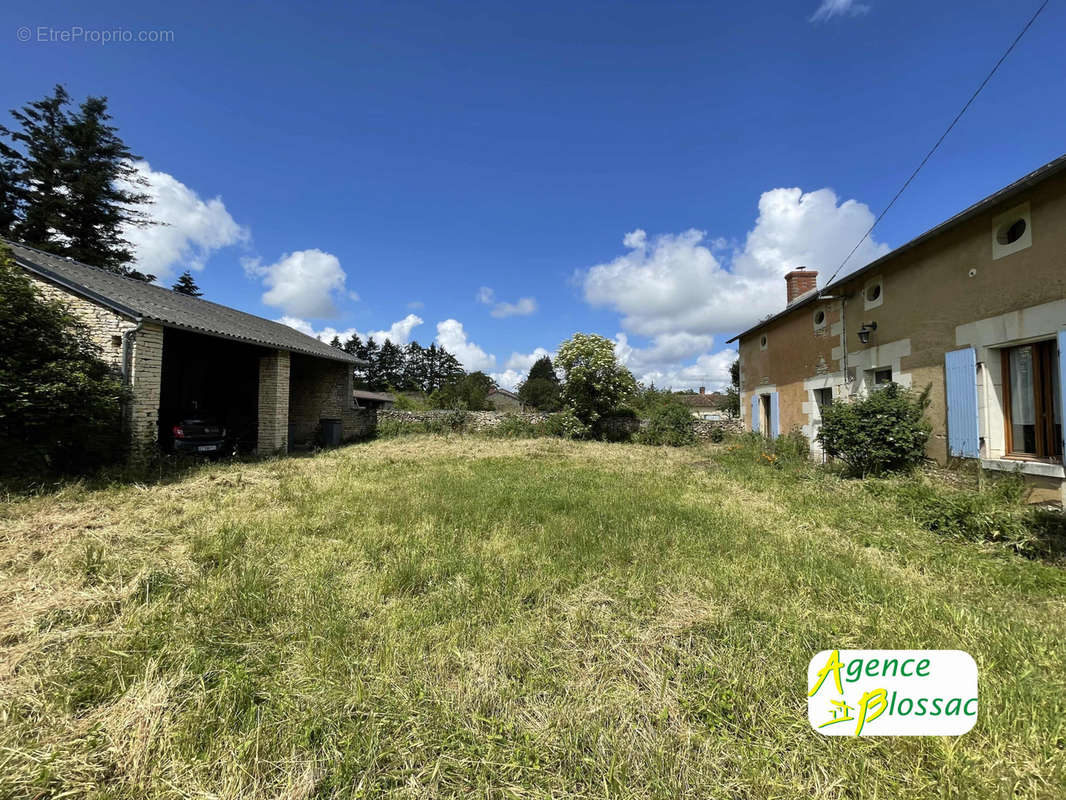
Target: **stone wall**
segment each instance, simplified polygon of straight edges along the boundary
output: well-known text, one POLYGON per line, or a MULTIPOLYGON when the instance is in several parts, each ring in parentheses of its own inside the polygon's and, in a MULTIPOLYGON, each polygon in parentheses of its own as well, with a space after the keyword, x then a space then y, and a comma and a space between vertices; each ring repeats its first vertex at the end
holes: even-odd
POLYGON ((159 414, 162 368, 164 329, 160 324, 145 322, 132 338, 129 371, 129 385, 132 395, 127 411, 130 438, 131 456, 135 460, 151 457, 154 453, 159 433, 159 414))
POLYGON ((122 315, 99 303, 86 299, 40 277, 30 274, 29 278, 40 296, 46 299, 61 301, 74 317, 87 326, 89 338, 99 349, 101 358, 119 374, 127 370, 127 385, 131 392, 131 399, 124 410, 123 423, 129 435, 130 455, 135 461, 148 456, 153 452, 158 436, 158 417, 163 348, 163 327, 154 323, 143 323, 140 329, 130 337, 127 364, 123 365, 123 338, 137 328, 137 323, 129 317, 122 315))
POLYGON ((367 438, 375 434, 379 410, 372 408, 353 408, 344 410, 341 416, 343 423, 343 430, 342 437, 345 442, 367 438))
POLYGON ((27 273, 38 294, 47 300, 57 300, 63 303, 72 315, 87 326, 91 341, 100 348, 100 357, 117 371, 121 371, 122 347, 122 336, 137 326, 134 320, 113 311, 105 306, 71 293, 65 289, 31 274, 27 273))
POLYGON ((264 455, 287 451, 289 411, 289 390, 290 356, 289 351, 277 350, 270 354, 260 358, 258 404, 258 435, 257 450, 259 454, 264 455))
POLYGON ((720 420, 696 420, 694 428, 697 438, 701 440, 709 440, 714 437, 716 431, 720 431, 726 435, 732 435, 741 433, 744 429, 743 422, 740 418, 727 418, 720 420))
MULTIPOLYGON (((516 416, 530 423, 543 423, 549 419, 550 414, 535 412, 510 413, 504 412, 466 412, 466 430, 476 432, 488 431, 497 427, 507 416, 516 416)), ((393 409, 379 409, 377 418, 382 421, 392 421, 409 424, 435 424, 447 419, 455 412, 446 410, 412 411, 393 409)), ((712 439, 717 429, 728 435, 742 432, 744 423, 738 418, 719 420, 694 420, 694 428, 697 438, 704 440, 712 439)), ((607 424, 612 435, 633 434, 646 425, 646 421, 622 417, 608 420, 607 424)))
MULTIPOLYGON (((478 432, 494 429, 508 416, 516 416, 531 423, 543 423, 549 418, 549 414, 534 412, 509 413, 494 411, 471 411, 466 413, 466 430, 478 432)), ((377 415, 378 421, 392 421, 410 424, 435 424, 449 419, 455 412, 448 410, 413 411, 393 409, 379 409, 377 415)))

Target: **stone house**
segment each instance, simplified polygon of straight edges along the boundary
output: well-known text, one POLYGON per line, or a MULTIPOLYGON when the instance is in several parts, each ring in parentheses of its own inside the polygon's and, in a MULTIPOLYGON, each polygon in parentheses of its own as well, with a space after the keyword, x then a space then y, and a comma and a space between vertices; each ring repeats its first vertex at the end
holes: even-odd
POLYGON ((927 454, 942 464, 952 459, 971 459, 987 469, 1020 472, 1033 489, 1031 500, 1064 499, 1063 392, 1066 344, 1066 159, 1064 155, 991 195, 897 249, 817 290, 815 271, 799 267, 786 275, 786 309, 729 340, 739 341, 741 409, 746 428, 773 436, 797 428, 813 440, 820 428, 821 410, 828 404, 870 392, 890 382, 917 389, 930 386, 932 434, 927 454))
POLYGON ((496 411, 507 412, 519 412, 524 410, 524 404, 520 397, 515 393, 508 390, 497 387, 493 387, 487 394, 487 400, 496 411))
POLYGON ((675 394, 676 399, 689 408, 693 417, 697 419, 714 421, 728 419, 729 415, 721 409, 726 398, 719 392, 706 393, 705 387, 700 386, 697 394, 675 394))
POLYGON ((298 445, 314 440, 322 420, 341 420, 342 440, 351 440, 371 433, 377 420, 375 410, 359 408, 352 395, 353 368, 360 362, 355 357, 282 324, 7 241, 17 265, 25 270, 42 296, 61 300, 87 327, 102 356, 121 376, 132 394, 124 413, 133 458, 153 450, 161 428, 194 406, 218 417, 232 430, 248 430, 259 453, 287 452, 291 442, 298 445))

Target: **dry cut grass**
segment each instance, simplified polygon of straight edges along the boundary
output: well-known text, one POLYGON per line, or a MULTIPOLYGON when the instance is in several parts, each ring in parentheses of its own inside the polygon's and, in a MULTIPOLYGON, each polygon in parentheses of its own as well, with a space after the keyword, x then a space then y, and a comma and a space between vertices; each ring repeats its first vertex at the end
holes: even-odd
POLYGON ((92 490, 73 485, 52 496, 11 500, 0 513, 0 797, 742 797, 746 798, 1059 797, 1066 795, 1066 578, 1060 568, 1020 558, 997 546, 944 541, 914 525, 884 493, 804 467, 771 468, 742 449, 661 449, 607 444, 416 437, 350 447, 312 458, 204 467, 177 483, 92 490), (808 729, 804 673, 811 654, 827 647, 960 648, 973 654, 980 668, 981 713, 975 730, 960 738, 824 739, 808 729))

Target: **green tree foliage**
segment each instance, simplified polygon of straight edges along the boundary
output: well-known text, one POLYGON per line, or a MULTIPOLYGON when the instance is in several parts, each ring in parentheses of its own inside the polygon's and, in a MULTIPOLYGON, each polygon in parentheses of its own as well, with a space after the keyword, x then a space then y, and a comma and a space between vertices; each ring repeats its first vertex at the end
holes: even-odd
POLYGON ((70 97, 62 86, 56 85, 51 95, 10 112, 18 127, 3 131, 10 144, 5 145, 5 152, 13 162, 13 179, 15 186, 15 219, 11 225, 10 234, 26 243, 51 252, 58 252, 62 248, 54 239, 54 232, 60 229, 66 201, 64 184, 68 149, 66 137, 69 121, 67 113, 70 97))
POLYGON ((403 382, 405 363, 405 354, 403 350, 387 338, 379 350, 377 367, 378 383, 382 388, 399 387, 403 382))
POLYGON ((557 411, 561 406, 561 383, 555 371, 549 356, 543 356, 533 364, 526 379, 518 388, 518 394, 523 403, 539 410, 550 412, 557 411))
POLYGON ((637 439, 641 444, 675 446, 693 445, 696 441, 695 430, 695 421, 689 408, 673 397, 657 404, 651 409, 646 426, 639 432, 637 439))
POLYGON ((121 406, 125 390, 110 368, 100 359, 98 347, 91 343, 87 330, 59 302, 40 299, 26 275, 14 263, 5 247, 0 250, 0 339, 5 343, 0 350, 0 450, 5 456, 0 462, 0 473, 22 475, 76 472, 117 458, 122 453, 121 406))
POLYGON ((725 393, 725 401, 721 407, 721 410, 725 411, 733 417, 739 417, 740 413, 740 388, 739 384, 740 372, 740 366, 739 357, 733 361, 730 367, 731 382, 725 393))
POLYGON ((474 411, 490 410, 490 405, 487 398, 489 391, 495 387, 495 382, 487 375, 480 371, 476 371, 446 385, 432 394, 432 404, 438 408, 456 408, 474 411))
POLYGON ((929 402, 929 387, 919 394, 893 383, 863 398, 849 402, 835 403, 823 409, 821 429, 818 438, 828 455, 843 460, 853 474, 862 476, 910 469, 921 463, 925 456, 925 447, 931 432, 931 425, 925 415, 929 402))
POLYGON ((151 202, 151 197, 136 187, 145 187, 146 183, 132 165, 138 157, 131 153, 110 122, 106 97, 88 97, 70 118, 65 130, 67 157, 63 170, 63 180, 68 192, 58 231, 65 242, 62 253, 84 263, 135 277, 143 277, 127 266, 135 258, 130 243, 121 235, 125 225, 144 226, 150 224, 150 219, 140 208, 151 202))
POLYGON ((562 392, 563 401, 583 424, 594 429, 600 420, 623 405, 636 392, 636 383, 631 373, 617 362, 612 341, 600 336, 577 333, 559 347, 556 363, 565 371, 565 381, 562 392))
MULTIPOLYGON (((171 288, 175 292, 195 297, 201 297, 203 293, 200 288, 196 283, 190 271, 186 270, 182 274, 173 285, 171 288)), ((337 347, 340 341, 335 336, 333 341, 338 341, 337 347)))
POLYGON ((17 124, 14 129, 0 128, 0 137, 6 140, 0 148, 0 232, 40 249, 143 280, 155 279, 128 266, 134 257, 128 241, 122 237, 123 226, 153 224, 141 209, 151 198, 137 187, 144 185, 131 163, 136 159, 110 123, 106 97, 88 97, 72 114, 69 110, 70 98, 63 87, 57 85, 50 96, 10 112, 17 124))

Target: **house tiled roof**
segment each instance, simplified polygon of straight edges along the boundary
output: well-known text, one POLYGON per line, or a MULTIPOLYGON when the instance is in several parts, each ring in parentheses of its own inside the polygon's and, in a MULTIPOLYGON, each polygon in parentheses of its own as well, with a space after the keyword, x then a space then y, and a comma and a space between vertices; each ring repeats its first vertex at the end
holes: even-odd
POLYGON ((358 358, 287 326, 200 298, 175 292, 160 286, 120 275, 6 240, 0 240, 10 248, 17 263, 25 269, 62 286, 72 292, 102 304, 132 319, 153 321, 168 326, 279 349, 352 363, 362 363, 358 358))
POLYGON ((715 392, 708 394, 676 394, 675 397, 682 403, 691 407, 716 407, 723 398, 720 393, 715 392))
POLYGON ((357 389, 353 391, 353 396, 359 400, 364 400, 384 402, 395 402, 396 398, 393 394, 385 392, 375 392, 357 389))
POLYGON ((503 395, 513 400, 521 402, 520 396, 508 390, 498 387, 493 387, 488 393, 489 398, 494 394, 498 394, 503 395))
POLYGON ((732 343, 781 318, 790 314, 797 309, 832 295, 833 291, 863 275, 869 273, 902 254, 1000 204, 1012 199, 1023 192, 1066 170, 1066 155, 1062 155, 965 209, 959 213, 861 268, 846 274, 828 284, 820 291, 811 292, 795 300, 780 312, 769 316, 726 341, 732 343))

